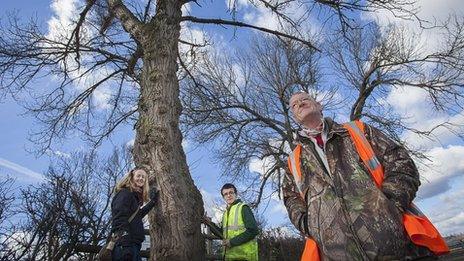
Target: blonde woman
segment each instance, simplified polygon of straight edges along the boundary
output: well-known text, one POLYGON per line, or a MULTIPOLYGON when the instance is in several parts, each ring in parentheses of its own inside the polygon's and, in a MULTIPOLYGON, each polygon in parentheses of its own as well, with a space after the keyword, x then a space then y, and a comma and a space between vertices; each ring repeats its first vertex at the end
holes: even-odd
POLYGON ((135 168, 123 177, 117 184, 115 188, 114 195, 111 206, 112 220, 112 232, 120 237, 113 251, 113 261, 141 261, 140 249, 145 237, 144 232, 144 228, 142 218, 154 207, 158 192, 154 190, 149 194, 149 189, 147 172, 141 168, 135 168), (129 222, 130 217, 138 210, 133 219, 129 222), (141 208, 144 203, 147 204, 141 208))

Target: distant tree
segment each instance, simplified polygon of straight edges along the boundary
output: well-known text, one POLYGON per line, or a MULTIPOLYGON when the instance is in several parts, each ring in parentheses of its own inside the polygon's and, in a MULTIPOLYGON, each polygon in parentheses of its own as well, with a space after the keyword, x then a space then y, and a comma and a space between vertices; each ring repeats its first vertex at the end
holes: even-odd
POLYGON ((11 206, 14 200, 14 196, 12 192, 12 186, 14 182, 13 178, 12 178, 8 176, 6 177, 1 179, 0 182, 0 224, 4 224, 4 222, 11 213, 10 214, 11 208, 11 206))
POLYGON ((14 203, 15 197, 13 191, 14 179, 8 176, 1 178, 0 183, 0 260, 11 260, 14 255, 14 250, 11 249, 10 244, 10 237, 12 236, 14 229, 14 225, 12 221, 11 221, 15 215, 14 207, 14 203))
POLYGON ((292 234, 284 227, 279 228, 263 230, 258 239, 259 247, 259 254, 260 260, 279 261, 288 261, 299 260, 304 249, 305 239, 297 234, 292 234))
POLYGON ((10 246, 14 247, 14 260, 26 259, 31 260, 67 260, 72 257, 80 260, 89 259, 94 255, 79 253, 76 248, 77 244, 96 245, 100 244, 108 237, 110 230, 110 206, 113 189, 115 184, 131 167, 131 160, 130 153, 125 150, 116 149, 108 159, 103 159, 92 153, 84 154, 78 153, 58 159, 56 163, 52 164, 45 175, 46 180, 38 185, 32 185, 21 190, 22 198, 22 203, 19 210, 19 214, 21 223, 10 237, 10 246))

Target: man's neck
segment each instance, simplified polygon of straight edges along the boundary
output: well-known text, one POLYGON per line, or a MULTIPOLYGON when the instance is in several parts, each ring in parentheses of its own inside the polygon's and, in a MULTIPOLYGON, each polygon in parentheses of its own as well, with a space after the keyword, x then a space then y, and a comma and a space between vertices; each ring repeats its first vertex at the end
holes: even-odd
POLYGON ((227 204, 227 208, 229 208, 239 202, 239 199, 235 199, 234 202, 230 203, 232 204, 227 204))
POLYGON ((310 119, 304 122, 303 123, 302 125, 306 128, 312 130, 318 131, 322 131, 323 125, 322 119, 320 118, 313 118, 315 119, 310 119))

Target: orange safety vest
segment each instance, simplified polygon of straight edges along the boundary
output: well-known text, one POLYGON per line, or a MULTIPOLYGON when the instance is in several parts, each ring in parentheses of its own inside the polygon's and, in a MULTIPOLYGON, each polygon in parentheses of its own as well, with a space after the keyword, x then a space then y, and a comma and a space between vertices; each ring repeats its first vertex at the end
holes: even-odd
MULTIPOLYGON (((426 247, 436 255, 442 255, 450 252, 446 243, 437 230, 425 215, 412 203, 403 215, 403 223, 406 231, 411 240, 414 244, 426 247)), ((380 188, 384 179, 384 173, 383 168, 376 156, 370 144, 367 140, 364 134, 364 124, 360 121, 353 121, 343 125, 348 131, 355 145, 357 151, 364 164, 368 169, 377 187, 380 188)), ((288 159, 288 165, 300 194, 304 198, 302 187, 302 176, 300 164, 300 157, 302 146, 298 144, 288 159)), ((302 256, 300 261, 319 261, 320 259, 317 244, 312 238, 307 238, 302 256)))

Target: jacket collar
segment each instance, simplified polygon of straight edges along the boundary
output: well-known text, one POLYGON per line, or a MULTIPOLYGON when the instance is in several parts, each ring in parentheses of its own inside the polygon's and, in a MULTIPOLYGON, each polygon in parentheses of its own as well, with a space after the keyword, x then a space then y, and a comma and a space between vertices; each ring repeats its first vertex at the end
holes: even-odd
MULTIPOLYGON (((328 117, 327 117, 325 118, 324 119, 324 128, 323 132, 326 134, 327 140, 330 140, 333 136, 334 135, 338 135, 342 136, 347 135, 347 130, 341 125, 336 122, 332 119, 328 117)), ((295 133, 297 133, 296 142, 302 142, 304 143, 309 141, 309 138, 301 134, 301 129, 300 129, 295 133)))
POLYGON ((227 208, 229 208, 243 201, 240 200, 242 199, 237 199, 229 206, 228 204, 227 208))

